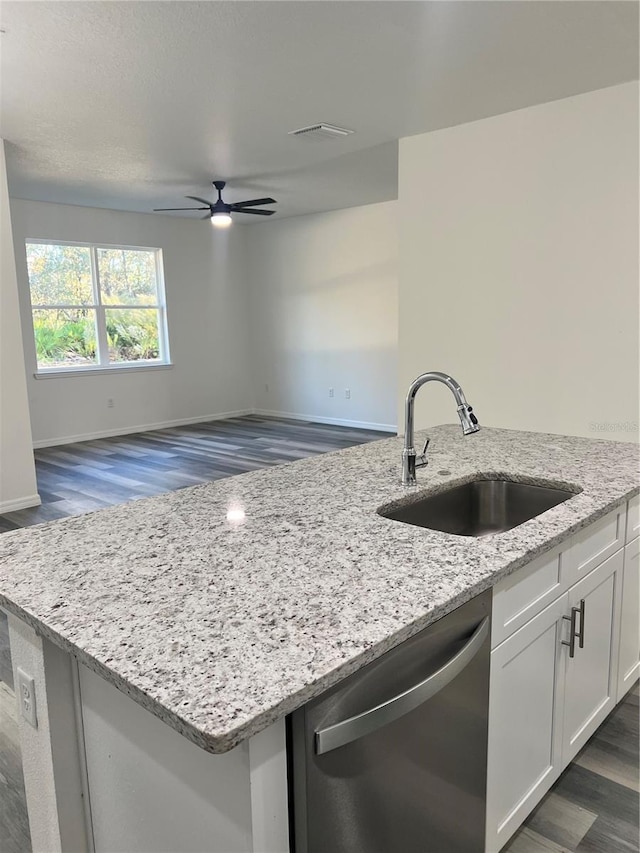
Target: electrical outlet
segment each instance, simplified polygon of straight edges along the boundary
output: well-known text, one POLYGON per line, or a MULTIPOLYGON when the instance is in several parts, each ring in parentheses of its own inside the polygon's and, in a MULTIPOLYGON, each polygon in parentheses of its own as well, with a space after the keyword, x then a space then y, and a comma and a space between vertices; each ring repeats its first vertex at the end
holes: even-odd
POLYGON ((345 399, 350 399, 351 397, 351 393, 350 389, 345 389, 345 399))
POLYGON ((21 711, 22 715, 32 727, 37 728, 36 701, 35 686, 34 679, 18 667, 17 669, 18 685, 18 693, 21 711))
POLYGON ((332 398, 334 397, 334 390, 333 388, 329 388, 329 397, 332 398))
POLYGON ((112 398, 108 398, 107 401, 107 407, 109 408, 113 408, 114 406, 114 399, 112 398))

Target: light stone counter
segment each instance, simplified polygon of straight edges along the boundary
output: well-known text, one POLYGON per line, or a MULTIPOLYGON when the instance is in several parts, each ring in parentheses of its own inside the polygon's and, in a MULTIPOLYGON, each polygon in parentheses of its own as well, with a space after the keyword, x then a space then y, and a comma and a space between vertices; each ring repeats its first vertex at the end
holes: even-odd
POLYGON ((18 531, 0 535, 0 603, 205 750, 222 753, 256 733, 640 491, 637 445, 485 428, 465 438, 457 425, 430 429, 429 466, 418 471, 418 490, 405 490, 399 483, 402 440, 393 438, 18 531), (480 474, 537 482, 551 480, 581 492, 569 500, 511 531, 478 539, 454 536, 388 520, 375 512, 381 505, 480 474))

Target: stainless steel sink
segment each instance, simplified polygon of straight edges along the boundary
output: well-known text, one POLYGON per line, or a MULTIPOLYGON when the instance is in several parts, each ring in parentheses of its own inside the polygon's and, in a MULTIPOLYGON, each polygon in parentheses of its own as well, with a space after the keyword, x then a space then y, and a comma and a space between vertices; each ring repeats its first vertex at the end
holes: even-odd
POLYGON ((559 487, 534 485, 506 480, 490 479, 478 479, 405 504, 380 508, 379 514, 389 519, 461 536, 480 537, 509 530, 537 516, 574 496, 575 492, 559 487))

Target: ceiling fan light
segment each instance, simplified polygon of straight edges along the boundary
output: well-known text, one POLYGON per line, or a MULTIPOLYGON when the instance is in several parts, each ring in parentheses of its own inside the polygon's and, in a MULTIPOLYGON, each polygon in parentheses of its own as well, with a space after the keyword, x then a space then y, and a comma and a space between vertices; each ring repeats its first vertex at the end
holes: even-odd
POLYGON ((229 227, 232 223, 232 219, 229 213, 223 212, 217 212, 212 214, 211 219, 212 225, 216 227, 224 228, 229 227))

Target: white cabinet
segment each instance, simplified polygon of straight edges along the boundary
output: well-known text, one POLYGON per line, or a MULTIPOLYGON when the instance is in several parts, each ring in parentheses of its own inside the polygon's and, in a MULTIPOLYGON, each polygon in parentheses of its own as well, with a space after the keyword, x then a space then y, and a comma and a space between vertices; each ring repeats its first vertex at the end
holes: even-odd
POLYGON ((633 528, 632 504, 628 521, 625 507, 619 508, 578 532, 574 537, 497 584, 494 589, 489 716, 486 853, 496 853, 500 850, 640 674, 640 637, 638 623, 640 605, 639 538, 624 547, 625 538, 633 528), (573 626, 574 642, 569 646, 573 626))
POLYGON ((626 522, 626 504, 591 524, 579 532, 573 539, 570 550, 571 558, 567 563, 569 568, 568 583, 572 585, 585 576, 606 559, 624 546, 626 522))
POLYGON ((560 774, 562 768, 561 749, 562 692, 561 679, 564 655, 561 640, 566 631, 563 617, 568 611, 568 595, 564 594, 513 634, 493 651, 491 658, 487 795, 487 853, 493 853, 500 849, 560 774))
MULTIPOLYGON (((631 522, 626 524, 626 507, 623 505, 589 525, 573 537, 540 556, 496 584, 493 593, 492 626, 492 650, 547 606, 624 546, 626 528, 627 532, 632 529, 631 522)), ((631 502, 628 511, 632 512, 631 502)))
POLYGON ((569 542, 537 558, 511 575, 498 582, 493 591, 491 649, 495 648, 515 631, 524 625, 567 589, 565 567, 569 550, 569 542))
POLYGON ((640 537, 640 495, 636 496, 628 502, 627 520, 626 531, 626 543, 630 543, 634 539, 640 537))
POLYGON ((620 641, 618 671, 617 702, 621 699, 634 683, 640 674, 640 538, 636 538, 627 545, 624 550, 624 564, 622 576, 622 602, 620 622, 620 641))
POLYGON ((576 634, 572 658, 566 645, 564 683, 564 713, 562 755, 563 766, 567 765, 598 727, 615 705, 617 692, 617 665, 618 636, 614 628, 619 622, 619 614, 623 553, 621 549, 572 587, 569 593, 569 609, 575 609, 576 634))

